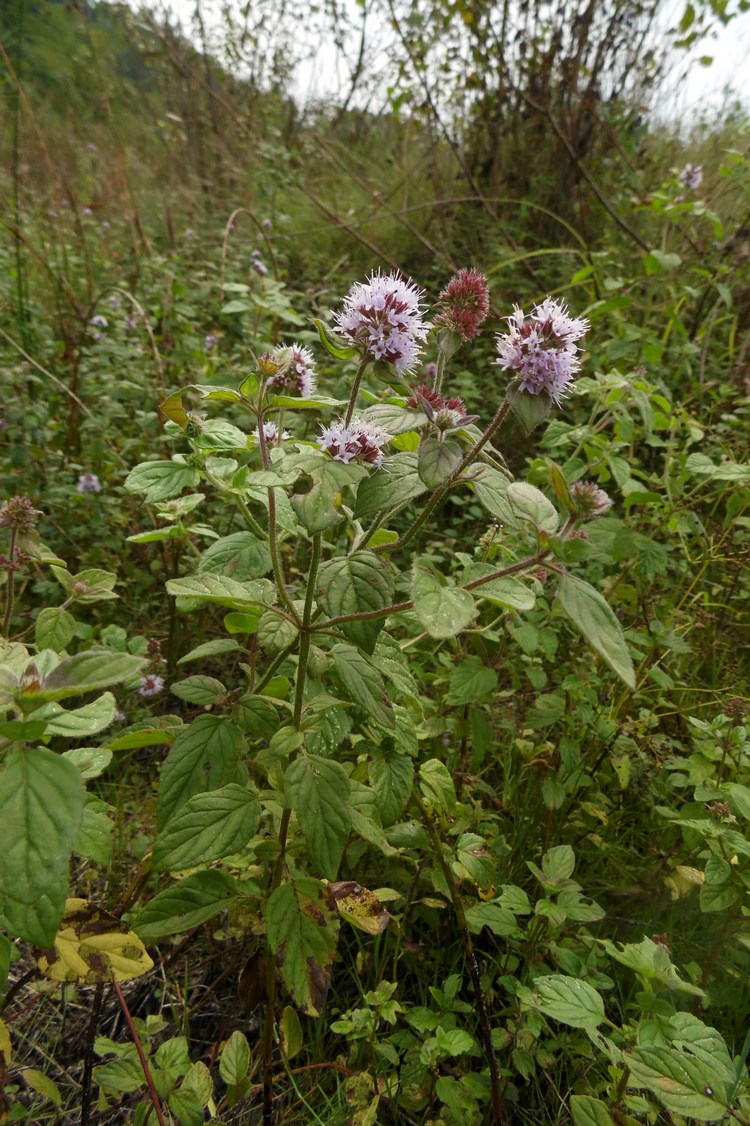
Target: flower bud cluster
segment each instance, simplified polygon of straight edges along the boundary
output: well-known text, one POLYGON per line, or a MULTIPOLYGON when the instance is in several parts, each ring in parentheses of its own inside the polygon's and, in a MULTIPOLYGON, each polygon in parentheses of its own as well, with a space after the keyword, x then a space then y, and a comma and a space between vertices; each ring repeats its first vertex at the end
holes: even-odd
POLYGON ((612 507, 613 502, 606 492, 598 487, 595 483, 579 481, 574 483, 570 489, 570 496, 576 510, 576 515, 581 519, 591 519, 602 515, 612 507))
POLYGON ((462 341, 467 341, 478 335, 481 326, 489 313, 489 295, 487 278, 475 268, 460 269, 451 279, 447 286, 441 293, 439 299, 440 311, 436 317, 436 323, 445 326, 460 337, 462 341))
POLYGON ((316 365, 311 350, 294 343, 291 347, 277 348, 272 355, 272 361, 278 368, 268 381, 268 386, 274 393, 290 395, 302 398, 310 398, 316 389, 316 365))

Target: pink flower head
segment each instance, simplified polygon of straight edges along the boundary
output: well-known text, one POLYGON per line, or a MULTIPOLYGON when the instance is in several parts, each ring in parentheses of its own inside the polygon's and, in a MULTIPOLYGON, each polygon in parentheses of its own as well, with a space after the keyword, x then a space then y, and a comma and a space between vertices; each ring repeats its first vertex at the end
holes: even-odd
POLYGON ((273 362, 278 365, 278 371, 268 380, 268 386, 276 393, 290 395, 302 398, 310 398, 316 389, 316 365, 311 351, 295 343, 291 347, 275 349, 272 358, 273 362))
POLYGON ((387 275, 373 274, 366 283, 355 283, 344 301, 343 310, 334 316, 340 330, 358 345, 365 360, 392 362, 400 376, 412 369, 419 359, 429 329, 422 315, 423 291, 403 279, 398 272, 387 275))
POLYGON ((612 506, 613 502, 604 490, 600 489, 595 483, 579 481, 573 484, 570 489, 570 496, 575 506, 577 515, 581 518, 588 519, 603 515, 612 506))
POLYGON ((347 464, 353 460, 365 462, 379 468, 384 460, 381 448, 392 437, 380 428, 360 418, 354 418, 347 427, 343 420, 338 420, 322 430, 319 436, 319 444, 322 449, 330 454, 333 459, 347 464))
POLYGON ((279 432, 277 423, 272 421, 267 421, 263 423, 263 435, 268 446, 274 446, 278 445, 280 440, 286 440, 292 435, 286 430, 282 431, 281 438, 279 436, 279 432))
POLYGON ((702 166, 697 164, 687 163, 679 175, 680 182, 686 187, 694 191, 700 186, 703 176, 702 166))
POLYGON ((572 383, 580 367, 577 342, 587 331, 589 324, 588 320, 569 317, 566 303, 547 297, 526 317, 520 308, 516 307, 512 316, 507 318, 510 328, 509 332, 496 336, 498 355, 497 364, 516 373, 519 390, 535 395, 545 392, 558 405, 572 383))
POLYGON ((140 685, 138 691, 142 697, 149 697, 157 695, 163 690, 165 682, 163 677, 153 674, 148 674, 140 678, 140 685))
POLYGON ((451 279, 439 298, 440 312, 436 318, 436 323, 445 325, 465 342, 476 336, 489 311, 489 295, 487 278, 475 268, 460 269, 451 279))

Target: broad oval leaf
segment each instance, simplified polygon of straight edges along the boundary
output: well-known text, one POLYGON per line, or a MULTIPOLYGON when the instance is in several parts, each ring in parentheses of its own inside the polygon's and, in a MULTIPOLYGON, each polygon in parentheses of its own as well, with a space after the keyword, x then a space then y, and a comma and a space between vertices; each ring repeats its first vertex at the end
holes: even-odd
POLYGON ((242 730, 231 722, 218 716, 204 715, 194 720, 191 725, 177 736, 164 763, 158 792, 157 811, 158 825, 162 829, 174 814, 194 795, 214 790, 240 780, 238 772, 245 746, 242 730))
POLYGON ((67 899, 61 928, 54 939, 54 947, 37 954, 37 964, 45 975, 58 982, 78 982, 82 984, 110 981, 121 982, 142 976, 153 968, 153 962, 139 937, 131 931, 123 930, 121 920, 98 909, 83 899, 67 899))
POLYGON ((582 579, 569 574, 561 574, 555 601, 593 649, 598 652, 630 689, 635 690, 635 674, 632 662, 622 630, 613 612, 600 593, 582 579))
POLYGON ((241 785, 231 783, 219 789, 195 794, 173 815, 154 843, 152 865, 155 871, 169 870, 176 871, 211 862, 240 851, 257 831, 262 811, 255 795, 241 785))
POLYGON ((605 1020, 604 1004, 600 994, 585 981, 564 975, 553 974, 535 979, 534 1005, 549 1017, 574 1027, 586 1029, 595 1028, 605 1020))
POLYGON ((335 879, 351 827, 351 813, 348 799, 349 779, 342 765, 333 760, 314 755, 299 755, 286 770, 285 789, 304 834, 311 865, 329 879, 335 879))
POLYGON ((470 592, 449 584, 440 576, 428 570, 417 561, 414 566, 412 585, 412 594, 415 612, 424 629, 433 637, 443 639, 454 637, 471 624, 477 612, 474 598, 470 592))
POLYGON ((146 941, 153 941, 164 936, 185 933, 211 918, 228 906, 236 894, 236 881, 226 873, 215 870, 210 870, 189 875, 158 894, 136 914, 131 923, 134 930, 146 941))
MULTIPOLYGON (((319 570, 315 592, 317 603, 330 617, 381 610, 392 604, 394 587, 391 568, 382 558, 370 551, 361 551, 352 555, 336 558, 322 564, 319 570)), ((346 623, 342 625, 343 632, 357 645, 372 655, 385 618, 346 623)))
POLYGON ((302 878, 290 883, 283 884, 274 891, 267 902, 265 912, 267 939, 283 980, 298 1008, 308 1016, 319 1016, 330 985, 331 967, 334 959, 339 929, 339 917, 334 898, 328 887, 315 879, 302 878))

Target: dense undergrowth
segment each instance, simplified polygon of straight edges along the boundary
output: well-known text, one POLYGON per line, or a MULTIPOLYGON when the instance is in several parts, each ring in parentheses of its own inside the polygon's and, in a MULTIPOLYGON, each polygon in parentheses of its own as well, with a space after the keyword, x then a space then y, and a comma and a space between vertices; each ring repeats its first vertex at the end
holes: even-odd
POLYGON ((748 613, 750 252, 747 135, 741 116, 681 135, 636 121, 626 105, 599 106, 618 145, 566 168, 566 206, 548 207, 557 161, 528 130, 529 182, 499 182, 499 159, 463 163, 423 105, 409 113, 299 112, 278 75, 262 86, 234 79, 155 21, 104 13, 91 22, 61 6, 28 4, 21 55, 17 22, 2 13, 5 77, 0 260, 1 607, 0 942, 0 1123, 261 1122, 368 1124, 750 1122, 748 1043, 750 792, 748 613), (432 323, 451 275, 469 265, 488 276, 490 309, 479 335, 464 344, 435 325, 412 375, 356 351, 333 317, 354 282, 397 269, 427 291, 423 314, 432 323), (528 312, 549 293, 589 320, 581 371, 559 408, 498 365, 495 338, 518 303, 528 312), (391 436, 380 455, 333 461, 320 434, 355 407, 391 436), (318 390, 300 397, 289 364, 292 344, 313 354, 318 390), (596 515, 580 501, 581 481, 605 490, 614 505, 596 515), (463 401, 442 416, 424 390, 438 389, 463 401), (260 441, 259 420, 289 435, 260 441))

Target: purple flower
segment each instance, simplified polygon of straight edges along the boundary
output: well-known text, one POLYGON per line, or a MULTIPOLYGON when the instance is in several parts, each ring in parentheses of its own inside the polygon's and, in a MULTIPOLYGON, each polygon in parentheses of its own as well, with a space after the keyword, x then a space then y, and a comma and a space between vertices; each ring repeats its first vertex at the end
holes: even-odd
POLYGON ((218 337, 212 333, 208 333, 204 338, 204 349, 208 351, 212 350, 216 345, 218 341, 218 337))
POLYGON ((102 314, 96 314, 90 318, 90 325, 95 328, 107 329, 108 325, 108 321, 102 314))
POLYGON ((268 385, 275 393, 291 395, 301 398, 310 398, 315 391, 316 383, 316 365, 311 351, 295 343, 292 347, 276 349, 272 356, 273 362, 278 365, 278 371, 268 380, 268 385))
POLYGON ((142 697, 149 697, 157 695, 163 690, 165 683, 164 678, 155 674, 148 674, 140 678, 140 685, 138 691, 142 697))
POLYGON ((366 361, 384 361, 393 364, 401 376, 412 369, 420 357, 429 328, 422 315, 423 291, 406 281, 397 273, 382 275, 378 273, 371 276, 367 283, 355 283, 344 301, 343 311, 334 314, 339 329, 356 343, 366 361))
POLYGON ((382 465, 383 457, 381 448, 392 437, 380 428, 360 418, 354 418, 348 426, 341 419, 322 429, 318 439, 320 447, 331 455, 333 459, 347 464, 353 460, 361 461, 373 465, 378 468, 382 465))
POLYGON ((613 502, 609 496, 593 482, 586 482, 580 481, 574 483, 570 489, 570 495, 576 510, 576 514, 579 518, 588 519, 603 515, 612 506, 613 502))
POLYGON ((589 324, 587 320, 570 317, 565 303, 548 297, 536 306, 527 318, 518 306, 508 320, 510 332, 496 336, 498 355, 496 363, 504 369, 509 369, 515 373, 519 390, 535 395, 545 392, 558 406, 580 369, 577 342, 587 331, 589 324))
POLYGON ((100 493, 102 487, 97 475, 93 473, 83 473, 78 477, 77 492, 81 494, 88 493, 100 493))
POLYGON ((702 165, 687 163, 680 173, 678 178, 682 184, 691 190, 696 190, 701 184, 703 177, 702 165))
POLYGON ((279 437, 278 424, 272 421, 267 421, 263 423, 263 434, 267 445, 273 446, 278 445, 280 440, 285 440, 291 437, 290 433, 286 430, 282 431, 281 438, 279 437))

